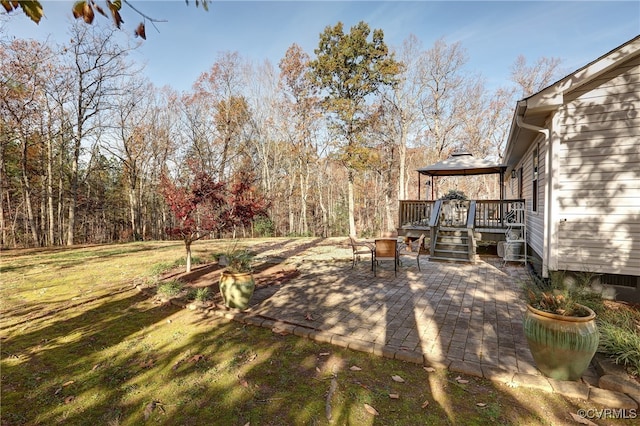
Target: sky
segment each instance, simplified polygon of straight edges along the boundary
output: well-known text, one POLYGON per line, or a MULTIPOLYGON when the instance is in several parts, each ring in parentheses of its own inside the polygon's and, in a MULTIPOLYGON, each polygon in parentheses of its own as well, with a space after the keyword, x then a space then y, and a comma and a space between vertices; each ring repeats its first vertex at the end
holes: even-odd
MULTIPOLYGON (((291 45, 297 44, 313 57, 321 31, 342 21, 346 30, 363 20, 373 29, 382 29, 388 46, 399 47, 410 34, 416 36, 428 50, 438 38, 450 43, 460 42, 468 54, 467 71, 483 76, 489 89, 507 84, 511 66, 519 55, 524 55, 530 64, 542 56, 561 58, 563 74, 568 74, 640 34, 640 1, 441 1, 224 1, 214 0, 207 11, 195 7, 195 0, 186 5, 184 0, 130 0, 131 4, 150 17, 168 21, 155 24, 159 32, 147 22, 147 38, 133 56, 134 60, 145 64, 145 73, 156 86, 168 85, 179 91, 188 91, 201 73, 208 71, 221 53, 237 51, 243 58, 259 64, 268 59, 275 67, 291 45)), ((38 25, 31 22, 22 13, 0 17, 0 36, 65 42, 69 40, 68 29, 73 1, 41 1, 46 15, 38 25)), ((131 35, 142 18, 123 4, 123 32, 131 35)), ((111 25, 111 20, 97 15, 94 25, 111 25)))

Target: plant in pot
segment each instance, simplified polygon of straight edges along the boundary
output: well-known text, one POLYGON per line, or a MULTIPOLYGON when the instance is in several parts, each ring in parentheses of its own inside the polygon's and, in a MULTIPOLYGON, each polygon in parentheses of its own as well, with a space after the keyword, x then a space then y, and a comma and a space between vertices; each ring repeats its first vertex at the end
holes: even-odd
POLYGON ((572 285, 567 285, 565 274, 554 271, 547 280, 540 280, 534 277, 523 287, 527 308, 523 321, 524 332, 534 359, 539 370, 548 377, 559 380, 578 380, 588 367, 598 347, 599 335, 595 320, 596 316, 595 312, 584 304, 599 297, 590 291, 588 285, 588 278, 576 280, 572 285))
POLYGON ((235 244, 232 249, 219 257, 219 263, 225 267, 221 274, 219 284, 220 292, 225 306, 242 310, 246 309, 249 305, 250 301, 255 289, 255 281, 252 272, 252 262, 255 255, 251 252, 245 249, 238 249, 235 244))

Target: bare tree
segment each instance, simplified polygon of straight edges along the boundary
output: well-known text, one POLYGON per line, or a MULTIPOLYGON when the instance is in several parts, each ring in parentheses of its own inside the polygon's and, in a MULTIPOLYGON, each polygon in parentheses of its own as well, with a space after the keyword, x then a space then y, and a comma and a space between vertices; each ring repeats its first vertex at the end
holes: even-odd
POLYGON ((244 65, 239 54, 235 52, 223 52, 219 57, 208 72, 202 73, 194 85, 195 96, 202 98, 212 110, 211 115, 216 132, 216 136, 214 142, 213 158, 218 160, 215 165, 218 172, 218 178, 221 182, 228 175, 226 168, 229 167, 229 161, 237 151, 244 125, 249 121, 249 113, 246 100, 242 94, 245 84, 243 76, 244 65))
MULTIPOLYGON (((295 43, 287 51, 284 58, 280 62, 280 86, 283 92, 284 98, 281 108, 288 121, 284 125, 284 133, 290 148, 294 163, 293 168, 296 172, 296 178, 299 189, 299 213, 298 232, 304 235, 308 233, 309 229, 307 218, 307 206, 309 202, 310 181, 312 170, 317 163, 317 151, 314 141, 314 133, 318 126, 319 112, 319 100, 314 86, 309 78, 309 70, 310 57, 295 43)), ((290 231, 294 229, 293 216, 291 212, 290 231)))
POLYGON ((102 29, 77 23, 71 27, 72 38, 67 53, 71 66, 72 72, 69 78, 73 88, 73 100, 67 106, 73 133, 67 231, 67 245, 74 244, 79 183, 81 179, 80 159, 83 153, 86 145, 95 145, 100 129, 100 114, 108 114, 114 107, 113 101, 128 89, 121 84, 136 71, 125 59, 131 48, 123 48, 116 43, 113 29, 102 29))
POLYGON ((531 65, 527 65, 527 60, 525 56, 519 55, 511 68, 511 80, 517 84, 520 90, 520 96, 525 97, 537 92, 550 84, 557 77, 558 68, 561 63, 560 58, 554 58, 540 57, 531 65))
MULTIPOLYGON (((5 220, 4 208, 9 202, 10 190, 4 187, 12 181, 7 173, 5 156, 9 154, 13 146, 19 154, 20 188, 26 217, 26 221, 30 236, 30 243, 37 246, 41 245, 41 234, 36 217, 34 186, 36 182, 44 182, 42 165, 40 160, 46 136, 43 126, 46 118, 43 112, 46 104, 45 83, 50 74, 53 51, 45 45, 35 41, 15 40, 0 52, 0 115, 2 124, 0 145, 2 150, 1 171, 2 189, 0 197, 2 208, 2 216, 3 230, 5 220)), ((3 242, 7 238, 3 234, 3 242)))

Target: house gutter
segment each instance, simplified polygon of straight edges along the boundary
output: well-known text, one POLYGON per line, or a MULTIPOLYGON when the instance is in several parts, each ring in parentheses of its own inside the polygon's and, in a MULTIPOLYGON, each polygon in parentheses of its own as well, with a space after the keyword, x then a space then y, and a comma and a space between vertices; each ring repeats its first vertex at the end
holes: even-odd
POLYGON ((518 127, 542 133, 545 135, 545 140, 549 140, 549 129, 542 127, 537 126, 527 123, 526 124, 523 120, 523 116, 521 115, 517 115, 516 118, 516 123, 518 127))
POLYGON ((550 130, 544 127, 540 127, 529 123, 524 122, 524 112, 526 109, 526 102, 524 108, 516 116, 516 123, 518 127, 540 133, 544 135, 544 142, 547 146, 545 153, 545 175, 544 206, 546 213, 543 218, 543 242, 542 265, 541 273, 544 278, 548 277, 550 259, 551 255, 551 241, 550 237, 552 232, 552 221, 550 220, 552 212, 551 201, 552 180, 551 153, 552 147, 550 139, 550 130))

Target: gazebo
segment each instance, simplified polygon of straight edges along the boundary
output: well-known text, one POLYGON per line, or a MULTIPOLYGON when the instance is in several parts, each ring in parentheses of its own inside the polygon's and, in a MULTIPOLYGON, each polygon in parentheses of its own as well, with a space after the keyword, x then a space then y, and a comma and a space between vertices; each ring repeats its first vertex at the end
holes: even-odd
POLYGON ((478 159, 474 157, 468 152, 464 151, 454 153, 447 159, 428 166, 417 169, 418 174, 418 199, 420 199, 421 189, 421 175, 431 176, 430 184, 432 193, 430 198, 434 199, 434 176, 466 176, 488 174, 499 174, 500 182, 500 200, 504 200, 504 173, 506 166, 496 164, 484 159, 478 159))
POLYGON ((521 227, 519 243, 524 241, 524 200, 505 200, 504 180, 505 166, 493 163, 487 160, 474 158, 469 152, 457 152, 447 159, 428 166, 417 169, 419 176, 418 182, 420 195, 422 189, 421 175, 431 176, 431 200, 421 200, 419 195, 418 200, 399 200, 399 219, 398 234, 410 239, 416 239, 423 234, 429 236, 431 253, 430 258, 437 259, 463 261, 474 261, 476 244, 479 240, 492 241, 505 241, 505 235, 516 226, 521 227), (434 178, 444 176, 469 176, 498 173, 500 183, 499 200, 434 200, 434 178))

